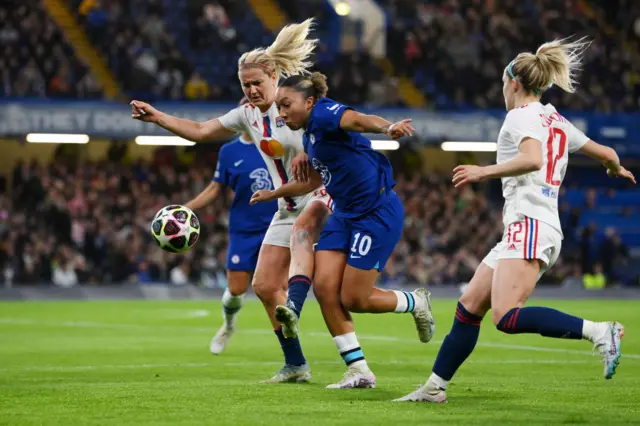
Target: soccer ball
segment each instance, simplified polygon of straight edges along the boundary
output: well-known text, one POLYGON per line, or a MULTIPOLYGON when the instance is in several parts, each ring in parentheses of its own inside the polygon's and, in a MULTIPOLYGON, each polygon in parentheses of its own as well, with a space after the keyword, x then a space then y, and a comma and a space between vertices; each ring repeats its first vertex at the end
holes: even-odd
POLYGON ((159 210, 152 221, 151 226, 151 232, 154 239, 159 246, 164 250, 173 253, 181 253, 190 249, 197 241, 199 237, 200 225, 198 218, 189 208, 181 205, 169 205, 159 210))

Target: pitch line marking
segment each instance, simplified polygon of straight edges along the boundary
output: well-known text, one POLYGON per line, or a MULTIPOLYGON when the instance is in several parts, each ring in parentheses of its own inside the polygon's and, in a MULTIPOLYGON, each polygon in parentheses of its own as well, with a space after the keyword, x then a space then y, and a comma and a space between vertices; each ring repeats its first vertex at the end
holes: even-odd
MULTIPOLYGON (((41 321, 28 318, 12 318, 0 317, 0 324, 23 325, 39 325, 59 327, 96 328, 112 329, 135 330, 161 330, 196 331, 205 333, 214 333, 215 327, 205 327, 159 326, 132 324, 105 323, 86 321, 67 321, 57 322, 41 321)), ((490 348, 512 350, 519 350, 536 352, 559 353, 577 355, 593 355, 592 351, 532 346, 528 345, 518 345, 478 341, 477 346, 490 348)), ((402 338, 391 336, 369 335, 358 335, 359 339, 365 340, 422 344, 416 340, 407 338, 402 338)), ((239 329, 238 334, 251 334, 272 335, 272 331, 264 329, 239 329)), ((330 338, 328 332, 303 332, 301 336, 330 338)), ((640 359, 640 354, 633 354, 623 353, 623 359, 640 359)), ((433 340, 429 343, 441 345, 442 340, 433 340)))

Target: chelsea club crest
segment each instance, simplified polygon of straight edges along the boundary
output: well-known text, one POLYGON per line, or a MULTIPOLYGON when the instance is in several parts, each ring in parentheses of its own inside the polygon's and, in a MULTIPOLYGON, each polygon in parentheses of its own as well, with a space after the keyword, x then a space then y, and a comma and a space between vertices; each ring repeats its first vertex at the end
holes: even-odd
POLYGON ((327 167, 322 164, 319 160, 313 158, 312 163, 312 167, 321 175, 322 181, 322 182, 325 187, 329 185, 331 181, 331 174, 327 167))

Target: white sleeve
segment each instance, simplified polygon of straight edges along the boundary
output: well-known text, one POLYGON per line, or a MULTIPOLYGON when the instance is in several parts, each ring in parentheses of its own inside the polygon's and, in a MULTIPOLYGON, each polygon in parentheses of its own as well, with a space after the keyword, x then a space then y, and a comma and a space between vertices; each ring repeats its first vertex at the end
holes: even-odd
POLYGON ((237 132, 245 132, 247 128, 246 117, 243 105, 230 111, 223 116, 218 118, 220 122, 226 129, 237 132))
POLYGON ((546 140, 548 135, 548 130, 543 127, 539 118, 530 114, 526 114, 524 110, 515 110, 507 114, 505 121, 504 127, 510 136, 512 141, 519 147, 523 140, 527 138, 531 138, 539 141, 543 144, 546 140))
POLYGON ((574 153, 581 149, 590 139, 589 137, 585 135, 582 131, 575 127, 572 123, 568 123, 568 131, 567 138, 568 148, 570 153, 574 153))

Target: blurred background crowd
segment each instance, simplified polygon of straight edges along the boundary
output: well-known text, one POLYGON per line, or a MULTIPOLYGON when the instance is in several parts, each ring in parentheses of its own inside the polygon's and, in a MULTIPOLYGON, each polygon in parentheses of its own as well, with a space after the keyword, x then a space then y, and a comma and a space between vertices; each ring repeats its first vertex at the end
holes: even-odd
MULTIPOLYGON (((502 70, 515 55, 549 40, 572 34, 586 35, 593 39, 584 66, 577 95, 569 96, 557 91, 551 93, 548 100, 559 107, 580 110, 629 111, 638 109, 640 98, 640 3, 630 0, 612 0, 590 3, 579 0, 380 0, 388 15, 387 55, 396 72, 396 77, 385 75, 380 62, 371 58, 364 48, 348 54, 330 50, 323 41, 316 52, 317 69, 328 73, 331 93, 342 95, 344 102, 356 105, 402 106, 403 102, 397 95, 398 76, 408 76, 428 97, 428 107, 442 109, 502 107, 501 82, 502 70)), ((108 64, 129 93, 146 99, 219 100, 237 99, 241 94, 236 75, 237 58, 249 47, 269 44, 273 37, 248 10, 247 0, 68 0, 70 6, 85 29, 89 39, 107 59, 108 64)), ((89 98, 99 96, 100 89, 38 0, 28 0, 0 5, 0 77, 4 96, 71 97, 89 98)), ((317 33, 322 41, 332 30, 325 0, 277 0, 293 21, 315 16, 318 22, 317 33)))
MULTIPOLYGON (((351 105, 381 107, 406 107, 398 92, 401 79, 409 79, 426 98, 425 108, 440 111, 476 108, 503 108, 501 75, 506 64, 517 54, 552 39, 575 33, 590 36, 594 41, 586 57, 578 94, 569 97, 552 89, 545 99, 561 109, 613 113, 640 109, 640 2, 629 0, 586 1, 580 0, 378 0, 387 15, 386 58, 372 58, 366 47, 345 53, 330 46, 333 14, 326 0, 274 0, 294 22, 315 15, 320 43, 314 58, 317 69, 329 75, 330 96, 351 105)), ((184 203, 206 186, 212 174, 215 156, 184 163, 173 150, 159 150, 153 160, 126 161, 115 142, 106 159, 96 162, 70 161, 62 155, 47 163, 17 163, 10 176, 3 177, 0 204, 0 266, 3 282, 19 284, 49 282, 68 287, 79 283, 170 282, 180 285, 190 281, 213 287, 225 287, 224 268, 228 198, 198 212, 204 232, 195 249, 182 256, 165 254, 152 243, 147 226, 157 210, 170 203, 184 203)), ((0 3, 0 98, 37 98, 101 99, 105 92, 73 47, 86 42, 100 53, 128 96, 147 100, 216 101, 235 102, 242 94, 237 79, 237 59, 243 51, 272 42, 273 36, 252 12, 247 0, 62 0, 85 35, 63 30, 39 0, 0 3)), ((394 164, 398 172, 396 189, 406 204, 405 235, 379 280, 382 286, 410 281, 426 285, 446 285, 467 282, 486 253, 502 236, 500 189, 491 183, 458 190, 451 187, 449 173, 406 172, 401 164, 394 164)), ((611 186, 598 168, 579 168, 568 171, 567 191, 560 196, 565 238, 562 259, 545 277, 546 284, 577 283, 593 288, 613 283, 637 285, 640 272, 631 258, 640 243, 634 218, 640 209, 638 193, 611 186)))
MULTIPOLYGON (((0 265, 5 281, 19 284, 49 282, 66 287, 80 283, 167 282, 180 285, 190 281, 213 287, 225 287, 224 267, 226 255, 229 194, 197 213, 203 226, 201 239, 194 249, 181 256, 165 253, 153 243, 149 230, 150 221, 159 209, 171 203, 185 203, 204 188, 212 177, 212 167, 204 160, 182 165, 171 150, 160 152, 152 162, 140 161, 125 165, 115 150, 110 159, 92 163, 77 163, 59 159, 47 165, 19 163, 13 172, 11 194, 0 197, 0 265)), ((426 285, 447 285, 468 282, 477 266, 502 235, 501 201, 490 188, 484 186, 455 189, 446 174, 418 174, 411 176, 399 175, 396 190, 404 201, 406 212, 404 236, 380 278, 380 286, 390 286, 410 282, 426 285)), ((556 284, 601 274, 608 283, 637 284, 637 267, 628 276, 623 273, 629 261, 629 248, 619 237, 614 226, 596 225, 588 216, 597 212, 595 189, 575 192, 584 200, 576 200, 575 207, 563 205, 562 215, 565 238, 562 256, 554 268, 545 277, 545 284, 556 284)), ((624 220, 637 212, 619 212, 614 214, 624 220)), ((606 197, 615 199, 616 191, 611 190, 606 197)))

